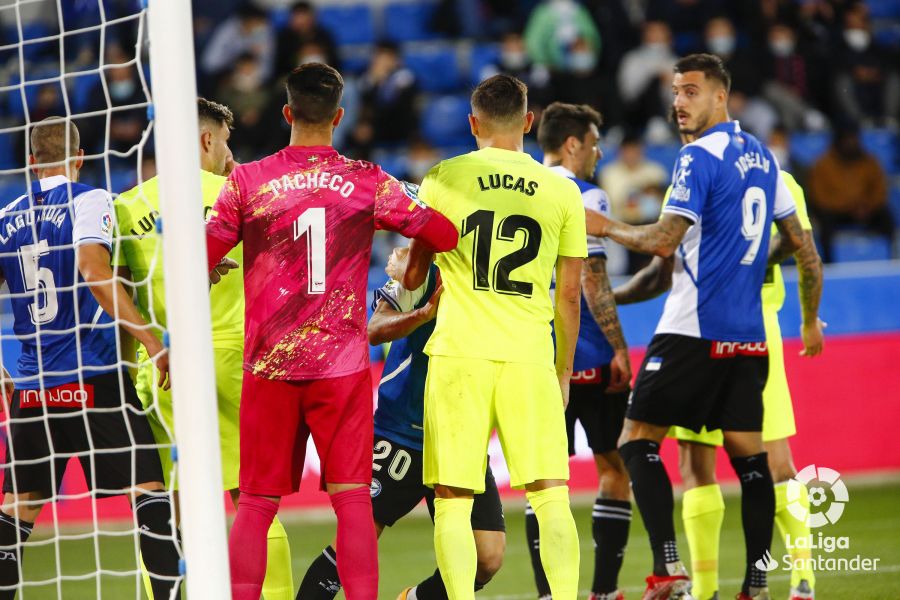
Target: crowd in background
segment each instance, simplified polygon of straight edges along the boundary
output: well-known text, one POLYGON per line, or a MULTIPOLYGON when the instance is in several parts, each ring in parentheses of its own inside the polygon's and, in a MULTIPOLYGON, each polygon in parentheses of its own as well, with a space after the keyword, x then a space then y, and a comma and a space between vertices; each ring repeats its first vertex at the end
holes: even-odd
MULTIPOLYGON (((704 50, 721 56, 734 77, 729 107, 732 117, 768 143, 783 167, 792 171, 806 190, 826 261, 853 258, 853 251, 833 242, 847 230, 875 240, 875 256, 892 257, 895 216, 900 218, 900 153, 897 135, 900 103, 900 2, 844 0, 483 0, 292 2, 285 0, 194 0, 197 75, 199 93, 228 105, 236 113, 231 145, 238 162, 254 160, 287 144, 289 129, 281 118, 283 76, 299 63, 319 61, 338 67, 346 76, 345 123, 337 130, 336 147, 351 157, 375 160, 396 176, 418 182, 441 157, 473 149, 465 118, 467 91, 479 80, 498 71, 514 74, 529 84, 530 106, 536 113, 553 100, 591 104, 604 114, 603 158, 598 173, 599 184, 608 191, 615 217, 634 224, 656 220, 679 143, 668 118, 672 67, 678 56, 704 50)), ((139 18, 140 0, 48 0, 14 10, 0 10, 0 171, 24 166, 24 130, 26 106, 30 122, 54 114, 78 113, 83 146, 90 156, 85 176, 118 192, 154 172, 152 136, 147 128, 149 74, 139 18), (84 30, 57 43, 60 20, 67 31, 84 30), (64 57, 65 90, 59 85, 60 57, 64 57)), ((623 254, 611 266, 612 272, 638 269, 641 260, 623 254)), ((532 133, 527 150, 538 157, 532 133)))

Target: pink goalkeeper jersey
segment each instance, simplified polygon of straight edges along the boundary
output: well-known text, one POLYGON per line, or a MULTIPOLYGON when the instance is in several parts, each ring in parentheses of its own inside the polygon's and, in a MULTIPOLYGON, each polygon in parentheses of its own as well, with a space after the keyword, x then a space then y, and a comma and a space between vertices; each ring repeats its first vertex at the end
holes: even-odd
POLYGON ((416 187, 398 181, 372 163, 347 159, 328 146, 307 147, 289 146, 269 157, 235 167, 211 212, 206 234, 230 247, 243 240, 246 304, 244 369, 268 379, 302 380, 335 377, 367 369, 369 357, 366 330, 366 291, 372 241, 376 228, 395 231, 414 238, 436 213, 416 199, 416 187))

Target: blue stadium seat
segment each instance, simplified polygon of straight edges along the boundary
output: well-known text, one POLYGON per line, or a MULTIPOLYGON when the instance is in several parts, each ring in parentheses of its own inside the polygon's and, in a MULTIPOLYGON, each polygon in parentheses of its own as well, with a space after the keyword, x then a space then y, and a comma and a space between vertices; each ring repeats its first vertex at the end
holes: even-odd
POLYGON ((484 74, 483 71, 487 66, 498 64, 500 56, 500 46, 497 44, 479 44, 472 48, 469 58, 469 80, 471 84, 476 85, 482 80, 484 74))
POLYGON ((333 35, 337 44, 370 44, 376 42, 376 37, 371 8, 365 4, 354 5, 322 6, 317 13, 318 22, 333 35))
POLYGON ((0 169, 8 169, 15 168, 21 161, 23 157, 15 157, 13 137, 10 133, 4 133, 0 135, 0 169))
POLYGON ((407 173, 407 168, 408 160, 404 153, 380 151, 373 156, 373 160, 376 164, 380 165, 383 170, 389 174, 397 178, 403 178, 407 173))
POLYGON ((423 135, 433 146, 471 145, 471 137, 467 115, 470 109, 468 97, 451 95, 437 97, 427 104, 423 112, 421 125, 423 135))
POLYGON ((900 18, 900 0, 868 0, 867 3, 869 10, 870 17, 874 19, 885 18, 900 18))
POLYGON ((650 160, 659 164, 667 171, 671 171, 678 157, 680 146, 676 144, 666 144, 664 145, 649 145, 645 147, 645 157, 650 160))
POLYGON ((825 152, 830 144, 831 140, 831 135, 826 132, 798 132, 792 134, 790 138, 790 149, 791 157, 794 161, 802 166, 809 166, 825 152))
POLYGON ((891 256, 891 249, 889 241, 884 237, 861 232, 841 232, 835 235, 833 242, 833 254, 835 262, 853 262, 879 260, 889 260, 891 256))
POLYGON ((526 140, 524 147, 524 151, 532 157, 536 162, 543 163, 544 154, 538 143, 532 141, 526 140))
POLYGON ((900 144, 896 135, 887 130, 879 129, 866 129, 861 134, 861 140, 864 148, 878 159, 885 171, 889 174, 895 174, 900 172, 900 164, 898 164, 898 144, 900 144))
POLYGON ((888 201, 890 210, 893 217, 895 226, 900 228, 900 185, 896 184, 889 189, 889 199, 888 201))
POLYGON ((384 33, 387 38, 397 42, 424 41, 436 39, 440 36, 431 30, 431 20, 437 4, 433 2, 407 2, 389 3, 384 10, 384 33))
POLYGON ((456 91, 461 87, 461 82, 455 49, 451 47, 445 48, 434 48, 408 52, 404 56, 404 64, 415 73, 418 85, 423 91, 435 93, 446 93, 456 91))
POLYGON ((71 109, 75 113, 84 112, 87 108, 92 94, 95 89, 101 85, 101 78, 99 73, 87 73, 68 78, 69 86, 69 97, 71 109))

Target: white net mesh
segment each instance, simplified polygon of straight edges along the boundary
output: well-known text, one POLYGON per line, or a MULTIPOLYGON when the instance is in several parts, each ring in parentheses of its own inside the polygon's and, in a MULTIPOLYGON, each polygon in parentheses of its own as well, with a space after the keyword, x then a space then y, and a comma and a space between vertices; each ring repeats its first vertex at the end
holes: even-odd
MULTIPOLYGON (((84 194, 105 189, 113 198, 155 175, 147 61, 146 13, 141 2, 108 0, 0 0, 0 361, 12 375, 19 393, 5 398, 1 431, 7 454, 3 464, 7 534, 0 533, 0 598, 141 598, 140 540, 165 536, 145 532, 121 491, 123 476, 129 486, 148 482, 145 465, 161 449, 164 457, 169 449, 155 443, 139 401, 127 404, 132 375, 140 364, 121 329, 118 311, 108 318, 93 298, 75 259, 74 224, 98 215, 100 233, 115 234, 104 214, 93 215, 84 194), (78 128, 84 161, 77 180, 87 187, 66 182, 52 195, 53 181, 41 179, 29 165, 29 139, 34 123, 52 116, 64 116, 78 128), (33 534, 23 543, 28 517, 42 505, 33 534)), ((155 235, 152 222, 137 225, 112 243, 113 256, 121 240, 155 235)), ((157 412, 156 385, 146 386, 147 412, 157 412)), ((152 275, 162 268, 159 251, 151 254, 147 267, 152 275)), ((152 304, 146 314, 151 328, 161 335, 152 304)), ((127 290, 146 288, 153 277, 147 275, 127 290)), ((140 192, 129 198, 153 210, 140 192)), ((116 303, 124 288, 108 286, 116 303)), ((70 129, 57 144, 72 142, 70 129)))

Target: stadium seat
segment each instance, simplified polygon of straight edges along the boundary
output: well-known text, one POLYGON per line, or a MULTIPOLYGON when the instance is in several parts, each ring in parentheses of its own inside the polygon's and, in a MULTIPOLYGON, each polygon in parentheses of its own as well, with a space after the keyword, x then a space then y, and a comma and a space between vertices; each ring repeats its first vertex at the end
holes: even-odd
POLYGON ((671 171, 678 157, 680 146, 676 144, 666 144, 664 145, 648 145, 645 149, 645 157, 650 160, 659 164, 668 172, 671 171))
POLYGON ((798 132, 792 134, 790 138, 790 149, 791 157, 794 161, 802 166, 808 167, 820 157, 827 149, 831 141, 831 135, 826 132, 798 132))
MULTIPOLYGON (((21 158, 15 157, 13 135, 9 133, 4 133, 0 135, 0 169, 12 169, 19 165, 21 158)), ((2 182, 0 182, 0 186, 3 186, 2 182)))
POLYGON ((866 3, 869 9, 869 15, 872 19, 887 18, 900 18, 900 0, 868 0, 866 3))
POLYGON ((318 11, 317 16, 318 22, 334 36, 336 43, 340 45, 349 44, 370 44, 376 42, 376 37, 371 8, 365 4, 352 5, 322 6, 318 11))
POLYGON ((451 47, 444 48, 432 48, 404 53, 404 64, 415 73, 418 85, 424 91, 434 93, 446 93, 456 91, 461 87, 461 83, 455 48, 451 47))
POLYGON ((524 147, 524 151, 532 157, 536 161, 540 163, 543 161, 544 154, 539 145, 535 142, 526 139, 524 147))
POLYGON ((99 73, 86 73, 68 78, 69 86, 69 98, 72 111, 76 113, 83 112, 86 110, 94 89, 101 85, 101 78, 99 73))
POLYGON ((436 97, 426 105, 423 111, 421 124, 423 136, 434 146, 471 145, 471 135, 467 116, 470 109, 468 98, 463 96, 450 95, 436 97))
POLYGON ((895 227, 900 227, 900 183, 895 182, 889 190, 889 199, 888 201, 890 210, 894 220, 895 227))
POLYGON ((407 159, 404 153, 385 151, 376 151, 372 158, 373 162, 381 166, 382 170, 397 178, 403 178, 407 172, 407 159))
POLYGON ((896 135, 887 130, 879 129, 867 129, 862 132, 861 139, 864 148, 875 156, 888 174, 895 174, 900 172, 900 164, 898 164, 898 144, 900 144, 896 135))
POLYGON ((890 260, 892 252, 889 241, 884 237, 861 232, 838 232, 833 239, 833 254, 835 262, 854 262, 880 260, 890 260))
POLYGON ((384 10, 384 20, 383 24, 385 37, 396 42, 424 41, 438 39, 439 35, 431 30, 431 20, 437 4, 433 2, 406 2, 388 3, 384 10))
POLYGON ((496 44, 480 44, 472 47, 469 57, 469 82, 473 85, 478 85, 485 75, 484 71, 487 66, 498 64, 500 56, 500 47, 496 44))

